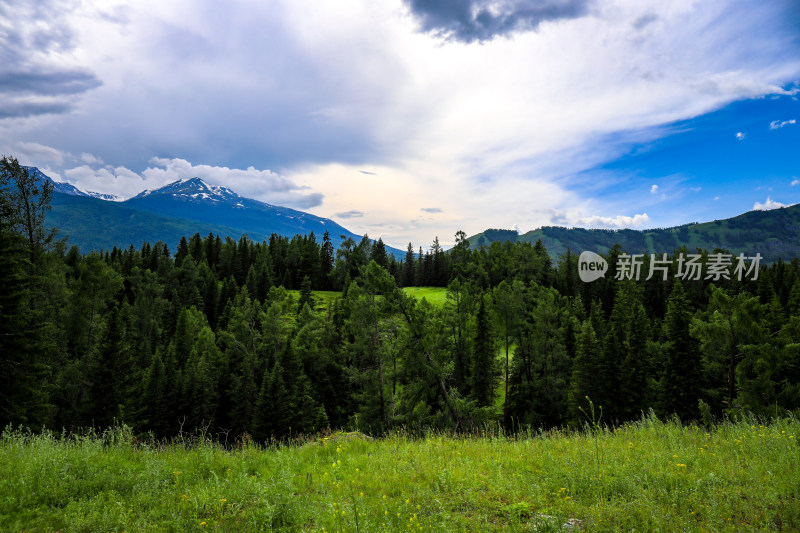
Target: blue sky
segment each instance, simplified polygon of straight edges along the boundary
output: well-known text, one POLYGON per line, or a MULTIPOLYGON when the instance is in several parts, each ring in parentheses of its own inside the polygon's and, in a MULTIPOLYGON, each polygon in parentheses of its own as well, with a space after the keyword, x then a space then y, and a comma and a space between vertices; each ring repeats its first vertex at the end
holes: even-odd
POLYGON ((597 194, 601 198, 626 198, 625 192, 635 191, 637 196, 648 190, 652 197, 647 208, 653 223, 662 226, 677 225, 692 221, 701 222, 730 216, 756 208, 778 207, 800 202, 800 104, 797 97, 785 95, 742 100, 728 105, 719 110, 695 118, 665 125, 665 135, 651 142, 634 145, 628 153, 586 172, 590 175, 606 172, 619 177, 628 176, 630 180, 623 186, 615 185, 597 194))
POLYGON ((435 236, 447 244, 459 228, 471 235, 490 227, 532 229, 544 225, 649 228, 729 217, 757 207, 776 207, 800 202, 800 149, 800 8, 796 0, 384 0, 154 1, 11 0, 0 4, 0 152, 86 189, 128 197, 181 178, 199 177, 253 198, 310 211, 398 247, 429 245, 435 236))

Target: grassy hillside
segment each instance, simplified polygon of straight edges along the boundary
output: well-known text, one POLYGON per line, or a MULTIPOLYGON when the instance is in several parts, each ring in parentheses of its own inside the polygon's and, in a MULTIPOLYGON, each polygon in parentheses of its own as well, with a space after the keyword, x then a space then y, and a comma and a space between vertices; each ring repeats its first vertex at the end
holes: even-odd
POLYGON ((787 261, 800 256, 800 204, 795 206, 767 211, 753 211, 728 219, 668 228, 645 230, 607 230, 546 226, 518 236, 513 230, 488 230, 469 238, 471 246, 487 245, 495 241, 517 241, 534 243, 540 238, 553 258, 561 257, 569 247, 575 254, 585 250, 605 253, 615 244, 620 244, 623 250, 633 253, 671 253, 684 244, 691 252, 698 248, 712 250, 716 248, 728 249, 736 255, 741 252, 750 255, 758 252, 769 262, 782 258, 787 261))
POLYGON ((366 531, 551 531, 568 530, 607 531, 688 531, 797 530, 800 526, 800 446, 800 421, 782 420, 765 426, 753 422, 722 425, 710 430, 645 419, 612 431, 536 434, 517 439, 488 435, 470 438, 433 434, 417 439, 400 433, 376 441, 356 434, 334 434, 309 443, 263 449, 247 442, 231 450, 195 438, 165 444, 136 442, 124 429, 99 437, 71 438, 6 431, 0 440, 0 527, 3 531, 32 530, 89 531, 366 531))

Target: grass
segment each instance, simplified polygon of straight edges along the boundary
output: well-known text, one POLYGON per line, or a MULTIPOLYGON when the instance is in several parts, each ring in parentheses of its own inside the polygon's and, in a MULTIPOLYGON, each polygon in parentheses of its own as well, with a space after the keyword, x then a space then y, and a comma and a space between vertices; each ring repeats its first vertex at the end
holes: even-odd
POLYGON ((405 287, 403 290, 407 295, 412 296, 420 300, 424 298, 433 306, 443 306, 446 301, 447 287, 405 287))
POLYGON ((0 530, 121 531, 249 531, 253 530, 349 532, 362 531, 553 531, 575 529, 594 531, 696 531, 797 530, 800 526, 800 422, 791 418, 762 425, 755 421, 723 424, 711 430, 648 418, 614 430, 531 434, 517 440, 490 434, 466 438, 433 433, 420 437, 397 433, 375 441, 356 434, 337 433, 308 443, 264 448, 248 443, 230 451, 201 439, 177 441, 170 444, 137 443, 124 428, 100 436, 68 437, 7 430, 0 439, 0 530))

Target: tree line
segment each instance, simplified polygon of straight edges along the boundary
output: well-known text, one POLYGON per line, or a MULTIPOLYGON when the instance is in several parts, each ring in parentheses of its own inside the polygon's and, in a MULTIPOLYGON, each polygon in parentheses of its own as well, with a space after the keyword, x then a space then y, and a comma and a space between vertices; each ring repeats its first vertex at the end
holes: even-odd
POLYGON ((615 424, 637 418, 652 408, 658 415, 705 421, 746 412, 777 416, 800 408, 800 260, 763 265, 756 280, 615 280, 614 267, 622 249, 617 245, 605 256, 611 268, 605 278, 585 284, 578 277, 577 256, 568 251, 554 265, 542 243, 504 242, 473 250, 462 231, 456 234, 456 245, 445 253, 436 238, 427 251, 409 248, 403 261, 388 255, 381 240, 346 240, 334 251, 328 236, 271 237, 267 242, 196 235, 180 241, 174 253, 162 242, 86 254, 69 247, 44 222, 53 186, 37 182, 12 158, 2 158, 0 170, 0 423, 71 430, 107 427, 120 422, 162 438, 195 428, 233 437, 247 434, 260 441, 334 428, 354 428, 377 435, 398 427, 470 430, 495 422, 508 430, 582 425, 590 400, 602 409, 604 423, 615 424), (446 286, 446 302, 438 306, 406 295, 402 286, 446 286))

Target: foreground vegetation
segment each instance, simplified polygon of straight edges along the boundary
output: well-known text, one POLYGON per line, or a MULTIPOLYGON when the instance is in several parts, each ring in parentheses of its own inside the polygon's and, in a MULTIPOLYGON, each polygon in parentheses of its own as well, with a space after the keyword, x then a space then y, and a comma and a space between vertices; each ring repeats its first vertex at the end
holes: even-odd
POLYGON ((376 441, 357 433, 336 433, 306 443, 265 447, 246 441, 230 449, 196 438, 175 439, 171 444, 136 441, 124 427, 93 437, 67 437, 6 430, 0 442, 0 526, 1 530, 123 531, 209 530, 362 531, 551 531, 564 530, 687 531, 796 530, 800 527, 800 458, 800 423, 792 418, 761 425, 756 419, 706 428, 661 422, 652 416, 619 428, 521 435, 513 440, 488 431, 474 437, 454 437, 438 432, 416 437, 398 432, 376 441))
POLYGON ((162 242, 87 254, 65 245, 44 222, 52 190, 12 159, 0 157, 0 424, 82 433, 87 426, 102 430, 124 422, 140 437, 152 432, 159 439, 204 427, 217 439, 233 441, 248 433, 258 444, 347 427, 377 438, 403 428, 471 433, 490 424, 512 432, 527 428, 576 428, 582 425, 587 396, 605 407, 603 421, 617 427, 651 409, 661 418, 676 416, 685 423, 747 413, 775 417, 800 414, 800 259, 761 266, 756 250, 741 258, 677 248, 671 258, 641 257, 640 276, 634 276, 633 259, 616 245, 606 256, 608 275, 589 283, 581 282, 577 254, 567 253, 554 265, 543 243, 496 243, 474 250, 463 232, 456 233, 457 244, 446 254, 436 238, 427 252, 409 247, 402 262, 389 255, 381 241, 347 239, 334 251, 330 235, 271 236, 269 242, 196 235, 181 240, 174 253, 162 242))

